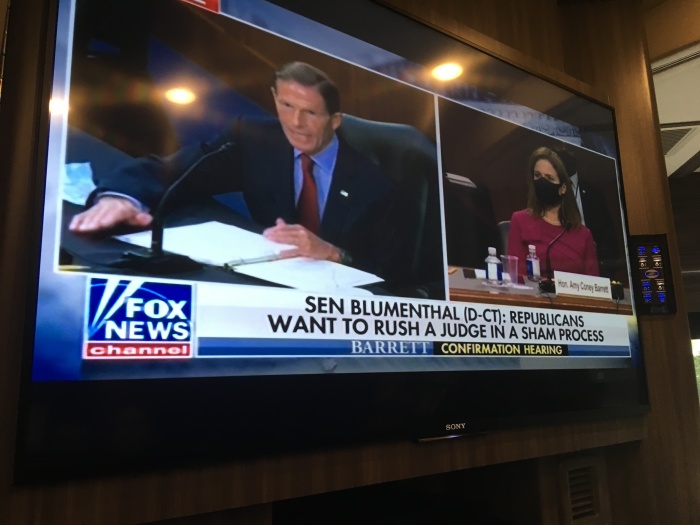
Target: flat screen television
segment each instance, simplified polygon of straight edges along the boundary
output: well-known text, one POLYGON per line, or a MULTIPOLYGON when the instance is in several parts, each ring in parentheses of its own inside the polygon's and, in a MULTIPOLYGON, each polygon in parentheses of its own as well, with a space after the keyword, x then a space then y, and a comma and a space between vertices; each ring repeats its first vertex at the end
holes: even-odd
POLYGON ((384 439, 430 439, 518 426, 642 414, 648 407, 635 304, 631 296, 627 232, 613 109, 366 0, 323 5, 311 1, 213 0, 56 0, 12 4, 2 104, 2 151, 15 160, 3 182, 3 254, 23 246, 30 264, 12 278, 28 302, 18 321, 4 318, 13 340, 24 340, 15 475, 19 483, 176 465, 384 439), (28 46, 29 28, 44 28, 42 39, 28 46), (27 240, 17 241, 29 223, 27 240))

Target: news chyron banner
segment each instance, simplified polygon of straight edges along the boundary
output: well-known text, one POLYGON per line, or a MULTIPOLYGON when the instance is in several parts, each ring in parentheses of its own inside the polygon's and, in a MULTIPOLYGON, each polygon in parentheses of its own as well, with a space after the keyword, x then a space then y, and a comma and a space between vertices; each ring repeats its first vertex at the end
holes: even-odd
POLYGON ((295 291, 201 283, 195 284, 178 284, 118 278, 91 278, 87 300, 83 359, 164 359, 270 357, 280 358, 360 356, 433 357, 505 356, 514 357, 630 357, 630 342, 626 316, 596 313, 466 303, 429 301, 360 295, 356 296, 309 294, 295 291))

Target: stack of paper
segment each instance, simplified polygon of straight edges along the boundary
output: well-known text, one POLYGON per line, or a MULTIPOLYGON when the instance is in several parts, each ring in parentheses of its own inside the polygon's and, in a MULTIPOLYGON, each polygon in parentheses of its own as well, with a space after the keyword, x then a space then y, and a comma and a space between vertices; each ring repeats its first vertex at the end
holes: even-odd
MULTIPOLYGON (((344 289, 375 283, 383 281, 378 276, 347 266, 328 261, 315 260, 302 257, 280 258, 280 253, 295 247, 271 241, 261 235, 237 227, 216 222, 209 222, 201 224, 164 229, 163 246, 165 251, 185 255, 202 263, 229 269, 250 276, 283 285, 308 291, 337 292, 344 289)), ((144 247, 151 247, 151 231, 116 237, 122 241, 144 247)))
MULTIPOLYGON (((216 222, 208 222, 199 224, 165 229, 163 239, 163 249, 169 252, 188 256, 193 259, 203 263, 222 267, 226 265, 235 266, 252 262, 257 262, 276 259, 282 251, 294 248, 294 246, 271 241, 259 234, 253 233, 238 227, 216 222)), ((134 234, 123 235, 118 237, 122 241, 144 247, 151 247, 151 233, 147 231, 134 234)))

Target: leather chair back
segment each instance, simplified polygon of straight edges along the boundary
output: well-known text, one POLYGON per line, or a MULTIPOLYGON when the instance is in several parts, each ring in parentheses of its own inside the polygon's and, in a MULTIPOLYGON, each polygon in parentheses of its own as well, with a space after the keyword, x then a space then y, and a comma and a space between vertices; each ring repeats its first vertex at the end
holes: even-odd
POLYGON ((418 129, 408 125, 373 121, 345 114, 342 123, 337 131, 338 135, 355 149, 380 167, 382 171, 397 187, 407 208, 404 212, 407 230, 416 232, 408 251, 409 255, 406 265, 406 281, 423 286, 423 290, 417 291, 416 296, 434 295, 434 291, 426 292, 426 288, 437 283, 438 293, 444 294, 442 287, 444 267, 442 253, 440 207, 436 145, 418 129))

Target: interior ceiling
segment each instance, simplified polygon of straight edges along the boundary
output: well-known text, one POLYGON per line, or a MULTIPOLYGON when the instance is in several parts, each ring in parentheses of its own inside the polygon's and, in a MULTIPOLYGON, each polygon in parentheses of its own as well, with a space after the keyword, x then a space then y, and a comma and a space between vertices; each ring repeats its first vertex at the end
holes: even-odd
POLYGON ((667 172, 668 176, 681 177, 700 172, 700 42, 653 63, 652 70, 667 172))
MULTIPOLYGON (((662 143, 668 177, 684 177, 700 171, 700 96, 697 91, 700 84, 700 42, 652 63, 652 72, 660 123, 662 143)), ((668 0, 641 0, 644 11, 651 10, 668 0)))

